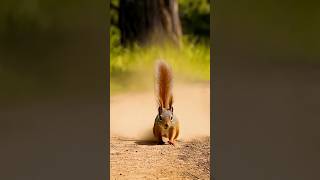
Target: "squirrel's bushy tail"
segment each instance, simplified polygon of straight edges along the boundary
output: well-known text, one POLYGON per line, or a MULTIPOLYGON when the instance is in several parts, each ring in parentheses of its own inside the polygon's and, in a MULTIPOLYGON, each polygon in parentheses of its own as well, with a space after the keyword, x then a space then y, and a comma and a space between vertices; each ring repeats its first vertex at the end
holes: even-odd
POLYGON ((169 108, 171 107, 173 102, 172 88, 173 82, 172 84, 173 79, 173 75, 171 69, 167 63, 166 63, 162 60, 158 60, 156 64, 156 92, 158 100, 159 107, 165 108, 169 108))

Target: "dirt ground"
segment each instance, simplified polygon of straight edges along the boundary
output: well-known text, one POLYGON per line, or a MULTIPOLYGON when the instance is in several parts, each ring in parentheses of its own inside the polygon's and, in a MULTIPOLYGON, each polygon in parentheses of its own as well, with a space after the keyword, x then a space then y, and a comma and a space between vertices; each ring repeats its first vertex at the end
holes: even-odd
POLYGON ((174 111, 178 118, 181 124, 181 133, 175 147, 167 144, 163 145, 157 145, 152 134, 152 129, 155 116, 157 112, 156 102, 153 91, 149 92, 131 93, 112 96, 110 112, 111 116, 111 141, 110 147, 111 179, 210 179, 210 90, 209 83, 198 84, 178 85, 174 88, 174 111))

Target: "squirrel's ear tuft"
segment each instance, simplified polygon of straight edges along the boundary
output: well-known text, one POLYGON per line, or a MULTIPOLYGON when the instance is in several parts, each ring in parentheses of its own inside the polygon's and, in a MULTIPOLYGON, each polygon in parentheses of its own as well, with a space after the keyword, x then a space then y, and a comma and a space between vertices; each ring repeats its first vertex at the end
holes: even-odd
POLYGON ((161 114, 162 112, 162 107, 160 105, 158 108, 158 113, 161 114))
POLYGON ((171 110, 171 108, 173 104, 173 97, 172 94, 169 98, 169 107, 171 110))

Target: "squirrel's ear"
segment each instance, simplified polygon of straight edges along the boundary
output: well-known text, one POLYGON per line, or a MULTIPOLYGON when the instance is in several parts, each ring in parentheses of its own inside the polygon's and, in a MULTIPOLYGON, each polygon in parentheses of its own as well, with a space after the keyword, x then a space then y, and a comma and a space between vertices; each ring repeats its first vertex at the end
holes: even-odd
POLYGON ((173 106, 172 107, 171 105, 170 110, 173 114, 173 106))
POLYGON ((171 95, 169 99, 169 108, 171 109, 173 102, 173 96, 171 95))
POLYGON ((158 113, 161 114, 162 112, 162 107, 160 105, 158 108, 158 113))

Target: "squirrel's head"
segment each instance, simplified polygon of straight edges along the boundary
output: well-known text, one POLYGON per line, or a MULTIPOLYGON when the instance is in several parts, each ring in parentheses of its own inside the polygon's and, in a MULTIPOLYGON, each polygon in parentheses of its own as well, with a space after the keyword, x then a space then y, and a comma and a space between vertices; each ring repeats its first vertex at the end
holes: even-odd
POLYGON ((170 108, 166 108, 160 107, 158 109, 158 114, 159 118, 162 123, 162 124, 165 129, 169 128, 172 124, 174 119, 173 116, 173 107, 171 106, 170 108))

